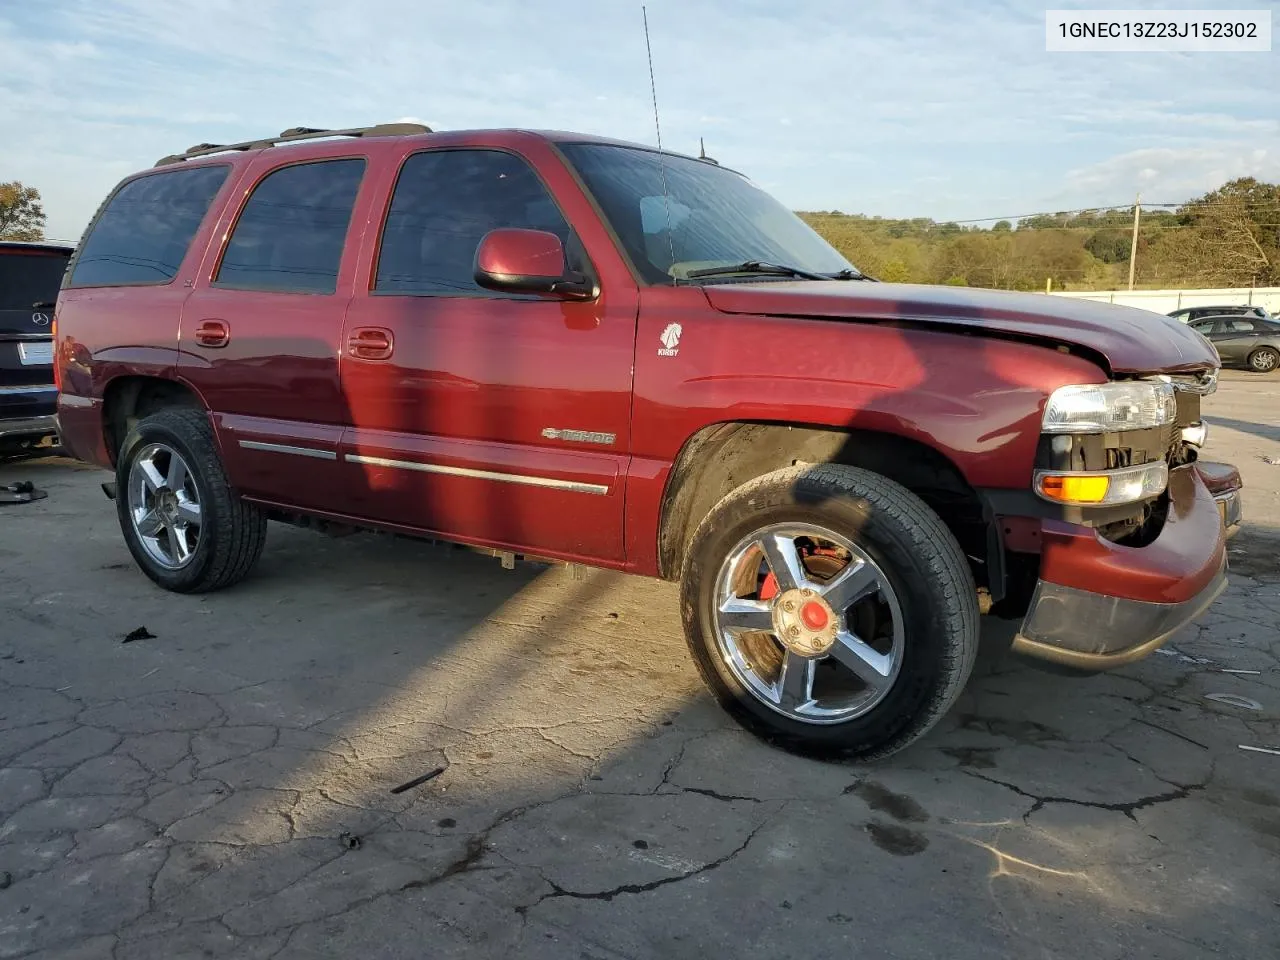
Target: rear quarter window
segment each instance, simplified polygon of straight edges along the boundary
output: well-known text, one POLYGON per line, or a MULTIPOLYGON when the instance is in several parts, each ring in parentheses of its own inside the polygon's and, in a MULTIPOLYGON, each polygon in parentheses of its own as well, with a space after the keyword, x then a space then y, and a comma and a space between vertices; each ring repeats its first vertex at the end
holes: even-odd
POLYGON ((68 287, 163 284, 173 280, 203 219, 230 170, 225 164, 180 169, 147 175, 127 182, 116 191, 91 227, 76 257, 68 287))

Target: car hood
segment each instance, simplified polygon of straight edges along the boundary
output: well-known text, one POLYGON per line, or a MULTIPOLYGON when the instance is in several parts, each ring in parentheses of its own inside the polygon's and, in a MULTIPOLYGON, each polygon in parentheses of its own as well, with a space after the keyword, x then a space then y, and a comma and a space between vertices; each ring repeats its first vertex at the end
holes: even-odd
POLYGON ((1114 374, 1136 374, 1189 372, 1219 367, 1217 353, 1204 337, 1172 318, 1149 311, 1076 298, 959 287, 851 281, 793 281, 704 285, 703 289, 712 306, 725 313, 842 319, 861 321, 899 321, 915 325, 964 328, 1084 348, 1101 356, 1114 374))

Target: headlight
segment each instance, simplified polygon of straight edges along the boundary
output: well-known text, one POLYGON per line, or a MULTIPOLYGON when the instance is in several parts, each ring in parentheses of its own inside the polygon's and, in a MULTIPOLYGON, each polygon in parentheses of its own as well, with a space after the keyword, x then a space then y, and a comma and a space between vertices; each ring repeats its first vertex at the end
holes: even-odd
POLYGON ((1042 498, 1057 503, 1073 505, 1113 505, 1135 502, 1157 496, 1166 488, 1168 481, 1168 468, 1166 462, 1161 461, 1140 466, 1109 471, 1080 472, 1037 471, 1035 475, 1035 490, 1042 498))
POLYGON ((1045 406, 1042 429, 1046 433, 1096 433, 1146 429, 1172 423, 1176 416, 1176 402, 1173 386, 1165 381, 1140 380, 1110 382, 1102 384, 1063 386, 1051 394, 1045 406))

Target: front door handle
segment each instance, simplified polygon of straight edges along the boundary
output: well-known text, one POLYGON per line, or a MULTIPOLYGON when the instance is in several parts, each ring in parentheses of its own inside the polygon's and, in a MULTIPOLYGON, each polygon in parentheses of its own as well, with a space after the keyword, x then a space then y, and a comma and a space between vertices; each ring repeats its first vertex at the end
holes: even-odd
POLYGON ((230 338, 229 324, 223 320, 207 319, 200 322, 195 333, 195 340, 198 345, 210 348, 221 348, 228 345, 230 338))
POLYGON ((388 329, 376 327, 360 327, 351 331, 348 338, 347 348, 350 356, 364 360, 387 360, 391 358, 394 348, 394 340, 392 332, 388 329))

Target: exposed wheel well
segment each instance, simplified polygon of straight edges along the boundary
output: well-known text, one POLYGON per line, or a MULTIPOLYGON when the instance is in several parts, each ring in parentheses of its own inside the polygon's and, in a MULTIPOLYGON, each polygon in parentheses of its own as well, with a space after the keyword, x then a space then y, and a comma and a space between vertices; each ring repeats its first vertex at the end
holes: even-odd
POLYGON ((740 485, 761 475, 799 463, 836 463, 865 468, 898 482, 916 494, 937 513, 956 538, 968 558, 978 585, 990 588, 997 599, 1003 591, 1003 572, 989 569, 1002 561, 999 542, 993 535, 982 501, 948 457, 918 441, 886 433, 779 424, 734 422, 705 427, 686 442, 671 473, 664 496, 659 542, 660 575, 672 579, 680 577, 694 530, 715 503, 740 485))
POLYGON ((182 383, 157 377, 137 376, 118 377, 109 384, 104 395, 104 430, 108 453, 114 462, 121 445, 134 422, 165 407, 202 407, 201 401, 193 391, 182 383))

